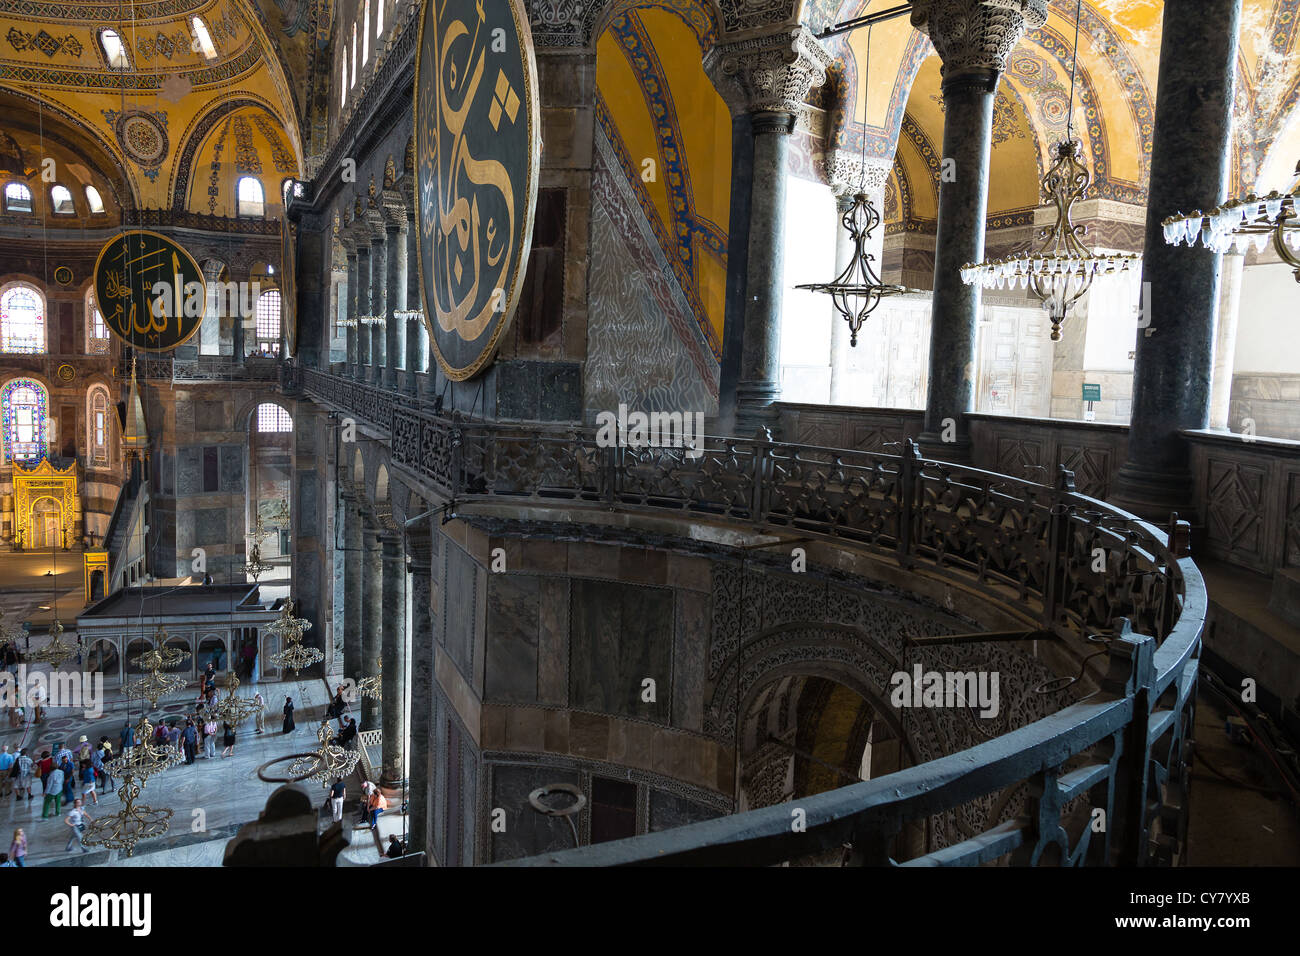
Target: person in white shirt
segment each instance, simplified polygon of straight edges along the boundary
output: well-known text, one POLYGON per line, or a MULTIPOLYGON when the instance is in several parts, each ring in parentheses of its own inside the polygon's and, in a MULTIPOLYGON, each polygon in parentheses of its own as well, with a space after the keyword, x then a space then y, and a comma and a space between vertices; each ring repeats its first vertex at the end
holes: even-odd
POLYGON ((74 802, 74 806, 65 819, 65 823, 71 828, 71 835, 65 848, 65 852, 70 852, 73 848, 74 843, 78 845, 83 853, 89 852, 82 842, 85 831, 89 823, 93 822, 89 816, 82 807, 82 800, 78 798, 74 802))

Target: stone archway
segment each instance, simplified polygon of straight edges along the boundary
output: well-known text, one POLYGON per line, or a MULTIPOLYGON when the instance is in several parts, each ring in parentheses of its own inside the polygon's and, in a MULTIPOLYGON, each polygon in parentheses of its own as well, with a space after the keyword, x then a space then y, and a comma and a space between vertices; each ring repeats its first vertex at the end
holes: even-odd
POLYGON ((64 543, 64 534, 65 528, 62 505, 55 498, 44 496, 34 500, 31 504, 29 515, 30 541, 32 550, 51 550, 61 547, 64 543))

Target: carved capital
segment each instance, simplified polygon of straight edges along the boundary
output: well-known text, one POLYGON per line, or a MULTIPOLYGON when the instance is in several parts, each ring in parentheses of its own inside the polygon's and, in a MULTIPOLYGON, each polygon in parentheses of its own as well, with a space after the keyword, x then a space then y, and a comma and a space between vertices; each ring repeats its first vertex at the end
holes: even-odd
POLYGON ((892 162, 878 157, 868 157, 864 160, 860 153, 845 149, 827 151, 823 164, 829 185, 837 196, 851 196, 862 190, 870 194, 883 191, 892 167, 892 162))
POLYGON ((808 93, 823 83, 832 58, 824 46, 803 25, 770 33, 716 45, 704 57, 705 71, 733 113, 782 112, 796 115, 803 111, 808 93))
POLYGON ((942 73, 945 80, 969 74, 1001 74, 1005 69, 1008 55, 1026 31, 1046 23, 1048 0, 914 0, 910 16, 912 25, 929 36, 943 63, 942 73))

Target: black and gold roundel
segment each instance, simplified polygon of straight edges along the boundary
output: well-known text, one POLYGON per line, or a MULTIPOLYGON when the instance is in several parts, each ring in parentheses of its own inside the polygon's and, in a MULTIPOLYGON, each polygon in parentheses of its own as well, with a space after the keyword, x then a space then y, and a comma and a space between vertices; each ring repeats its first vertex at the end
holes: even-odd
POLYGON ((123 342, 139 350, 154 352, 170 350, 182 345, 199 330, 206 301, 205 286, 201 270, 186 250, 165 236, 144 230, 129 230, 110 239, 100 251, 94 270, 94 285, 97 304, 110 331, 123 342))
POLYGON ((539 94, 531 36, 523 0, 425 0, 421 16, 415 89, 416 167, 419 263, 424 317, 438 362, 449 379, 465 380, 484 370, 513 316, 526 270, 536 200, 540 149, 539 94))

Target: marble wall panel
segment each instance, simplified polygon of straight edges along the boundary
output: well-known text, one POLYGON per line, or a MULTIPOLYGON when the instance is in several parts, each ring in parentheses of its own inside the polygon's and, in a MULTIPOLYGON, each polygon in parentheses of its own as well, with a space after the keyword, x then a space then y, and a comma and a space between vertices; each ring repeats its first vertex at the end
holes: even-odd
POLYGON ((578 579, 572 582, 570 641, 570 705, 576 708, 667 723, 672 694, 671 660, 674 617, 673 593, 670 589, 642 587, 613 582, 578 579), (643 680, 655 680, 655 702, 642 701, 643 680))
POLYGON ((487 581, 487 636, 484 693, 486 700, 531 703, 537 698, 539 600, 541 578, 531 575, 489 574, 487 581))

